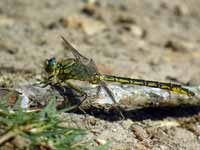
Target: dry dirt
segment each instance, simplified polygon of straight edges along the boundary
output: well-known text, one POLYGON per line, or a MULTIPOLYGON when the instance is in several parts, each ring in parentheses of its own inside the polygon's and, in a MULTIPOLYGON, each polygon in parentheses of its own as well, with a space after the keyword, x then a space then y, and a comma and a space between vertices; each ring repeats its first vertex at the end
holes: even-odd
MULTIPOLYGON (((200 0, 175 0, 171 1, 159 0, 149 1, 151 0, 102 0, 95 3, 86 3, 80 0, 0 0, 0 72, 2 77, 7 76, 15 87, 20 84, 34 79, 36 75, 41 73, 44 60, 53 56, 60 58, 66 57, 69 53, 62 47, 60 35, 64 36, 79 49, 81 53, 90 58, 93 58, 102 72, 128 77, 161 81, 174 82, 192 86, 200 85, 200 80, 199 76, 200 72, 200 32, 199 28, 200 24, 200 0)), ((150 149, 155 150, 196 150, 200 149, 200 120, 199 118, 200 106, 185 106, 167 107, 169 106, 154 108, 155 107, 140 108, 127 112, 129 117, 124 120, 119 120, 109 121, 109 119, 87 115, 86 118, 80 114, 67 114, 81 127, 91 129, 89 136, 99 140, 112 141, 110 149, 117 150, 146 150, 150 149)), ((0 80, 3 87, 9 84, 0 80)))

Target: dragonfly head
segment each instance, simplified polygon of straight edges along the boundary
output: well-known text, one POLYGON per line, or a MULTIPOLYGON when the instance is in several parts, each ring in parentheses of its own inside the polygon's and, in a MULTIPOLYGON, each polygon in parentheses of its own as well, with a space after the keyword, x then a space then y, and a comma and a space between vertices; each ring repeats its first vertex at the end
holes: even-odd
POLYGON ((54 57, 51 58, 46 60, 45 63, 45 71, 48 73, 54 73, 57 67, 57 65, 56 58, 54 57))

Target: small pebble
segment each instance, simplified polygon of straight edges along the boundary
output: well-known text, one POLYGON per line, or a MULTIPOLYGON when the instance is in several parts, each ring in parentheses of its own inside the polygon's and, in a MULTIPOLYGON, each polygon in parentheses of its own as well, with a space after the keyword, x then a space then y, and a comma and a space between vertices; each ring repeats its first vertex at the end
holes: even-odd
POLYGON ((101 139, 95 139, 95 141, 98 145, 102 145, 106 144, 106 141, 101 139))
POLYGON ((124 128, 125 129, 129 129, 133 123, 133 121, 129 119, 128 119, 122 122, 123 129, 124 128))
POLYGON ((139 26, 137 25, 133 25, 129 28, 131 29, 131 34, 132 32, 135 36, 140 37, 142 38, 146 36, 146 31, 139 26))
POLYGON ((142 141, 148 138, 148 134, 147 134, 146 130, 144 130, 141 126, 137 125, 133 125, 131 128, 131 129, 136 136, 140 141, 142 141))

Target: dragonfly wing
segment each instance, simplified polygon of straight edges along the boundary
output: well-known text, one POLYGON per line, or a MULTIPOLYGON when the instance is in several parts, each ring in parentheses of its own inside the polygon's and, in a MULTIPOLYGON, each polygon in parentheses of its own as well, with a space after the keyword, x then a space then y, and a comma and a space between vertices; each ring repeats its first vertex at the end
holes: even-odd
POLYGON ((90 59, 88 66, 91 68, 94 68, 92 69, 96 72, 95 73, 100 75, 100 72, 99 72, 97 67, 94 61, 92 60, 94 59, 90 59))
POLYGON ((108 95, 115 104, 117 103, 114 96, 112 91, 108 88, 107 84, 103 81, 102 81, 99 83, 102 88, 106 91, 108 95))
POLYGON ((79 61, 80 61, 85 64, 86 62, 87 64, 90 60, 86 57, 79 53, 67 40, 62 36, 61 37, 63 41, 64 47, 68 50, 70 50, 78 62, 79 61))
MULTIPOLYGON (((106 83, 107 82, 101 81, 99 83, 101 87, 105 90, 110 98, 111 98, 114 103, 116 103, 116 101, 114 97, 113 93, 108 87, 106 83)), ((98 70, 95 63, 94 63, 93 59, 91 59, 89 64, 91 68, 92 67, 94 69, 96 74, 101 75, 101 74, 98 70)))
MULTIPOLYGON (((61 37, 63 40, 65 48, 71 51, 72 51, 72 53, 76 59, 78 61, 84 64, 85 65, 87 65, 90 69, 91 67, 91 69, 94 74, 98 74, 101 75, 98 70, 95 63, 94 63, 93 59, 89 59, 78 52, 66 39, 62 36, 61 37)), ((104 81, 100 81, 99 83, 101 87, 105 90, 114 103, 116 103, 116 101, 112 92, 107 86, 107 85, 104 81)))

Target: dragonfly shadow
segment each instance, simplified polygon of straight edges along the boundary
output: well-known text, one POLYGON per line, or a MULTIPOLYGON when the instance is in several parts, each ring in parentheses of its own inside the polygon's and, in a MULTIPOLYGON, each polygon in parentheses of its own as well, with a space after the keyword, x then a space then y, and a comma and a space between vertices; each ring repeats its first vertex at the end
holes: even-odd
POLYGON ((60 109, 66 108, 71 106, 75 106, 81 102, 81 97, 77 95, 77 92, 76 92, 71 88, 67 86, 63 86, 51 85, 51 88, 57 91, 64 99, 64 100, 63 104, 59 106, 59 110, 60 109))
POLYGON ((164 119, 168 117, 177 118, 190 117, 199 113, 200 111, 200 105, 180 105, 178 106, 166 106, 148 107, 135 109, 127 111, 125 113, 127 117, 135 121, 141 121, 149 119, 154 120, 160 120, 164 119))
MULTIPOLYGON (((166 118, 169 117, 175 118, 190 117, 196 114, 200 113, 200 105, 191 105, 187 104, 189 105, 168 106, 151 106, 147 107, 133 108, 128 110, 121 107, 115 108, 117 107, 111 106, 106 107, 102 106, 89 105, 87 108, 83 108, 84 112, 83 111, 78 109, 76 110, 72 110, 73 112, 78 114, 82 114, 86 113, 95 117, 98 118, 109 121, 117 121, 122 119, 120 115, 119 110, 124 114, 125 119, 130 119, 134 121, 141 121, 149 119, 154 120, 161 120, 166 118)), ((76 92, 72 89, 66 86, 62 87, 57 86, 53 86, 54 89, 59 92, 59 94, 63 97, 65 101, 63 105, 59 108, 64 108, 69 107, 69 102, 70 106, 74 106, 80 103, 82 98, 82 97, 77 95, 77 92, 76 92)))
MULTIPOLYGON (((164 106, 150 107, 138 108, 134 108, 131 110, 126 110, 121 108, 121 110, 125 118, 126 119, 130 119, 134 121, 141 121, 149 119, 152 120, 160 120, 164 119, 168 117, 177 118, 190 117, 199 113, 200 111, 200 105, 182 105, 178 106, 164 106)), ((121 119, 121 118, 118 112, 114 108, 107 110, 100 108, 91 107, 91 108, 84 111, 91 115, 98 118, 109 121, 117 121, 121 119)))

